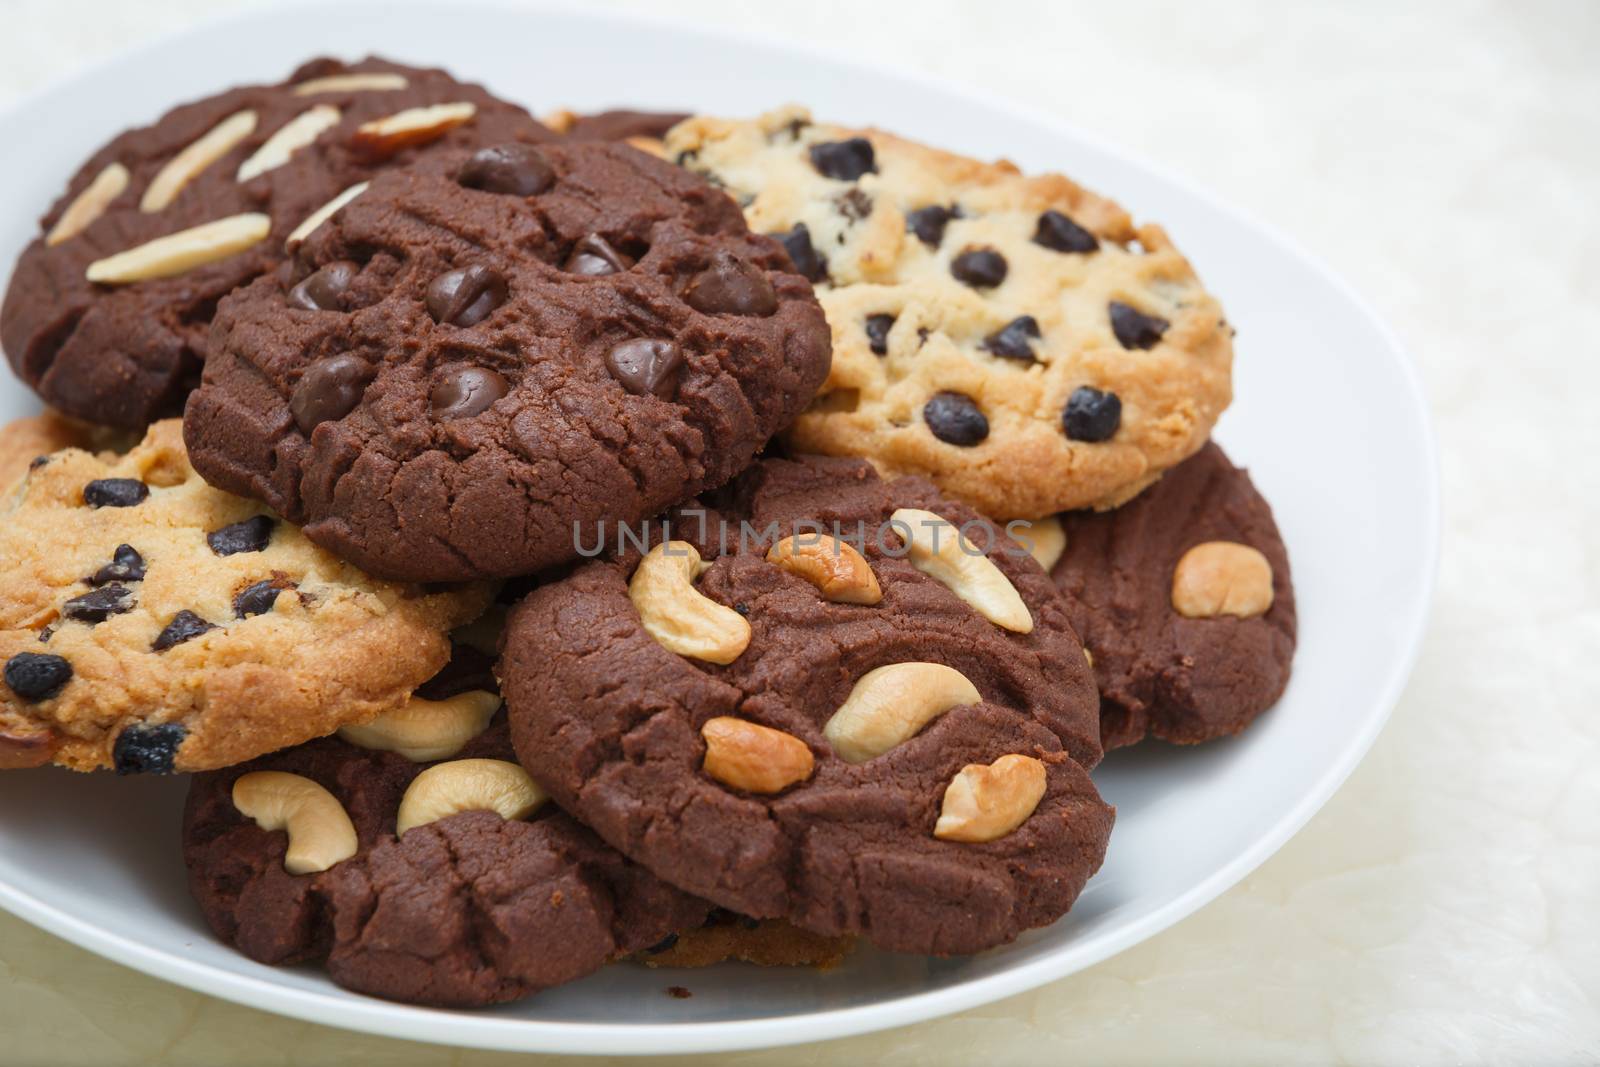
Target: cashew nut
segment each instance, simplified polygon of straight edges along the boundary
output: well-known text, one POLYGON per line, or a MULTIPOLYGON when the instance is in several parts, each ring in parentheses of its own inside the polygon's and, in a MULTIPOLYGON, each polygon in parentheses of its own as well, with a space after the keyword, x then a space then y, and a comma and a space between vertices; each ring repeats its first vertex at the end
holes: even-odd
POLYGON ((1013 632, 1028 633, 1034 628, 1031 613, 1010 581, 988 557, 976 549, 951 522, 931 512, 918 509, 897 509, 891 517, 891 523, 902 524, 907 536, 908 558, 917 569, 939 580, 991 622, 1013 632))
POLYGON ((106 209, 126 188, 130 180, 130 172, 120 163, 110 163, 95 178, 71 203, 45 238, 46 245, 53 246, 66 241, 84 230, 102 215, 106 209))
POLYGON ((1047 778, 1045 765, 1034 757, 1012 754, 1003 756, 989 764, 968 764, 952 779, 945 792, 941 812, 933 832, 935 837, 944 840, 973 843, 992 841, 1012 833, 1034 812, 1046 792, 1047 778))
POLYGON ((258 116, 254 110, 243 110, 228 117, 173 157, 154 177, 140 201, 140 210, 145 213, 159 212, 171 204, 185 186, 207 168, 225 155, 254 131, 258 116))
POLYGON ((881 588, 871 567, 855 548, 835 537, 825 536, 814 538, 791 536, 778 541, 766 555, 767 561, 811 583, 830 601, 866 605, 878 604, 882 598, 881 588))
POLYGON ((289 839, 284 861, 286 872, 297 875, 321 872, 353 856, 360 845, 351 819, 335 796, 315 781, 299 775, 275 771, 258 771, 242 775, 234 782, 231 799, 237 810, 266 831, 286 830, 289 839))
POLYGON ((701 731, 707 747, 703 768, 708 775, 727 785, 754 793, 775 794, 809 777, 814 769, 814 758, 810 748, 801 740, 786 732, 732 717, 720 716, 707 720, 701 731))
POLYGON ((338 731, 341 738, 364 749, 394 752, 415 763, 430 762, 454 756, 473 738, 482 733, 502 703, 496 694, 483 691, 468 691, 441 701, 433 701, 414 696, 404 705, 365 724, 343 726, 338 731))
POLYGON ((741 614, 708 598, 696 590, 692 582, 705 568, 696 549, 685 541, 672 541, 655 547, 641 560, 629 584, 629 594, 647 632, 666 648, 679 655, 725 665, 741 656, 751 638, 751 626, 741 614))
POLYGON ((1272 605, 1274 596, 1272 565, 1256 548, 1233 542, 1215 541, 1200 544, 1188 550, 1177 563, 1172 580, 1171 599, 1174 609, 1187 618, 1209 618, 1227 615, 1247 618, 1264 614, 1272 605))
POLYGON ((396 833, 401 836, 410 829, 465 811, 486 810, 495 812, 508 821, 529 817, 547 801, 548 795, 519 765, 507 761, 487 759, 468 759, 437 764, 423 771, 414 779, 402 798, 397 815, 396 833))
POLYGON ((883 754, 914 736, 933 719, 955 707, 980 703, 983 697, 961 671, 940 663, 907 662, 881 666, 860 677, 846 700, 824 726, 824 735, 840 757, 850 763, 860 763, 883 754))
POLYGON ((1066 547, 1066 534, 1058 517, 1051 516, 1030 522, 1022 532, 1031 544, 1030 553, 1045 571, 1051 571, 1062 555, 1066 547))

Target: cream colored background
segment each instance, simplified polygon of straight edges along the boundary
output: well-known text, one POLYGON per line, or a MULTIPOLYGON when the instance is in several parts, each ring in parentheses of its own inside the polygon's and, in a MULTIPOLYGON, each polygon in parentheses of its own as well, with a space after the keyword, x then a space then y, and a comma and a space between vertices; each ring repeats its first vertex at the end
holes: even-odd
MULTIPOLYGON (((1100 966, 1030 994, 921 1027, 796 1049, 676 1061, 760 1065, 798 1063, 1600 1063, 1600 477, 1600 279, 1600 5, 1586 2, 1361 4, 1044 2, 785 3, 780 27, 767 4, 698 0, 676 4, 686 18, 764 29, 1026 100, 1195 180, 1284 229, 1354 282, 1397 327, 1421 365, 1442 441, 1447 537, 1431 635, 1396 717, 1361 769, 1304 832, 1244 883, 1176 928, 1100 966)), ((445 1050, 360 1036, 268 1016, 148 979, 0 915, 0 1064, 505 1064, 513 1057, 445 1050)), ((238 2, 9 0, 0 5, 0 105, 84 63, 238 2)), ((5 165, 28 166, 26 146, 8 145, 5 165)), ((663 9, 645 0, 615 0, 614 8, 663 9)))

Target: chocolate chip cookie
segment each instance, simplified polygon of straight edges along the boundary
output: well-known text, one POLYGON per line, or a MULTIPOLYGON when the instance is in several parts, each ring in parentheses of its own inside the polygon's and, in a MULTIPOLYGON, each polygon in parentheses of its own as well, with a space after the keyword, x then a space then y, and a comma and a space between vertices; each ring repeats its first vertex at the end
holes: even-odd
MULTIPOLYGON (((361 993, 414 1003, 459 1007, 505 1002, 585 976, 614 958, 644 950, 703 923, 711 906, 672 888, 615 852, 553 805, 514 762, 502 717, 474 736, 460 735, 416 762, 402 754, 337 738, 322 739, 239 766, 196 776, 186 806, 182 839, 191 892, 216 936, 263 964, 322 963, 335 983, 361 993)), ((434 724, 456 713, 448 706, 427 711, 434 724)), ((397 727, 380 719, 381 736, 392 741, 397 727)), ((362 743, 377 743, 369 727, 362 743)))
POLYGON ((191 398, 184 427, 196 467, 212 484, 258 498, 305 527, 308 538, 377 575, 431 581, 525 574, 576 557, 575 539, 607 521, 636 522, 729 478, 808 402, 827 374, 830 338, 820 307, 776 240, 750 234, 735 204, 699 178, 621 144, 584 143, 531 147, 512 145, 431 158, 405 171, 385 173, 305 240, 285 275, 261 279, 225 300, 217 313, 203 385, 191 398))
POLYGON ((1086 774, 1101 754, 1093 681, 1061 600, 1044 571, 1005 535, 919 478, 884 483, 861 460, 766 460, 697 508, 679 512, 644 555, 629 541, 616 559, 599 559, 535 590, 511 612, 500 665, 518 757, 559 802, 615 847, 683 889, 755 918, 780 918, 827 937, 860 934, 884 949, 937 954, 970 952, 1004 943, 1065 913, 1102 859, 1113 817, 1086 774))
POLYGON ((132 442, 124 440, 125 435, 61 417, 51 412, 14 420, 0 427, 0 494, 20 481, 34 464, 50 454, 68 448, 78 448, 94 451, 131 447, 132 442))
POLYGON ((362 721, 397 706, 449 658, 447 631, 474 618, 489 601, 490 589, 480 586, 428 590, 374 580, 309 543, 297 529, 257 504, 207 486, 188 465, 177 420, 155 423, 142 443, 122 457, 68 449, 33 467, 0 516, 0 768, 54 763, 80 770, 115 767, 120 773, 186 771, 222 767, 362 721))
POLYGON ((1135 226, 1123 209, 1056 174, 1027 177, 1006 161, 989 165, 912 143, 889 133, 815 124, 802 109, 789 108, 743 123, 698 117, 675 127, 666 138, 667 157, 716 181, 743 205, 753 230, 779 235, 802 272, 814 281, 833 330, 835 359, 822 393, 787 435, 800 451, 865 456, 885 474, 921 474, 993 517, 1039 518, 1061 510, 1121 504, 1201 446, 1231 397, 1232 336, 1219 307, 1159 226, 1135 226))
POLYGON ((121 134, 89 158, 42 220, 41 234, 20 256, 0 313, 0 342, 17 374, 54 408, 87 421, 136 430, 162 416, 180 414, 185 396, 198 380, 210 320, 219 298, 280 264, 300 227, 334 197, 379 172, 439 149, 555 138, 523 110, 437 70, 416 69, 373 58, 349 65, 320 58, 304 65, 283 84, 238 88, 175 109, 150 126, 121 134))
POLYGON ((1287 685, 1296 639, 1296 611, 1287 553, 1270 509, 1244 470, 1234 466, 1213 442, 1131 502, 1110 513, 1075 512, 1059 517, 1066 544, 1051 573, 1068 601, 1072 623, 1091 653, 1101 696, 1102 738, 1107 750, 1151 737, 1189 745, 1238 733, 1278 700, 1287 685))

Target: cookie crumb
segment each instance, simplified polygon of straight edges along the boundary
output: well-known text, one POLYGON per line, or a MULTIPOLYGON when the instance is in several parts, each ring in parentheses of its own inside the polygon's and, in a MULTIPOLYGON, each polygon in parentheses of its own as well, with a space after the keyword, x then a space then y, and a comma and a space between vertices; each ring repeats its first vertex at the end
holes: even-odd
POLYGON ((667 987, 665 991, 667 995, 675 999, 688 999, 692 997, 694 993, 685 987, 675 985, 667 987))

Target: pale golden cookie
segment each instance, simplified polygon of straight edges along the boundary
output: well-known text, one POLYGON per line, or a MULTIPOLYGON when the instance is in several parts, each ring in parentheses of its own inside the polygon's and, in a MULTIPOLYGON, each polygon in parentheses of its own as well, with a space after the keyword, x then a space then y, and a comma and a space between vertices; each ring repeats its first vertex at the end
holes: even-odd
POLYGON ((113 449, 130 444, 119 432, 88 425, 48 412, 20 418, 0 426, 0 493, 20 481, 33 463, 41 457, 68 448, 79 448, 91 450, 113 449))
POLYGON ((787 434, 796 450, 866 456, 886 475, 922 474, 996 518, 1034 518, 1063 510, 1112 507, 1128 499, 1200 447, 1231 398, 1232 331, 1188 264, 1158 226, 1135 226, 1125 211, 1057 174, 1026 177, 1010 162, 982 163, 916 144, 875 129, 858 130, 815 124, 802 108, 786 108, 747 122, 694 117, 668 132, 667 157, 716 181, 741 203, 753 230, 781 236, 802 273, 812 279, 832 327, 835 359, 823 391, 787 434))
POLYGON ((310 544, 300 532, 258 504, 208 487, 189 466, 178 420, 154 424, 143 442, 121 457, 68 449, 32 467, 0 515, 0 768, 54 763, 80 770, 191 771, 223 767, 366 720, 398 706, 449 658, 447 631, 481 614, 491 593, 485 585, 434 589, 377 581, 310 544))

